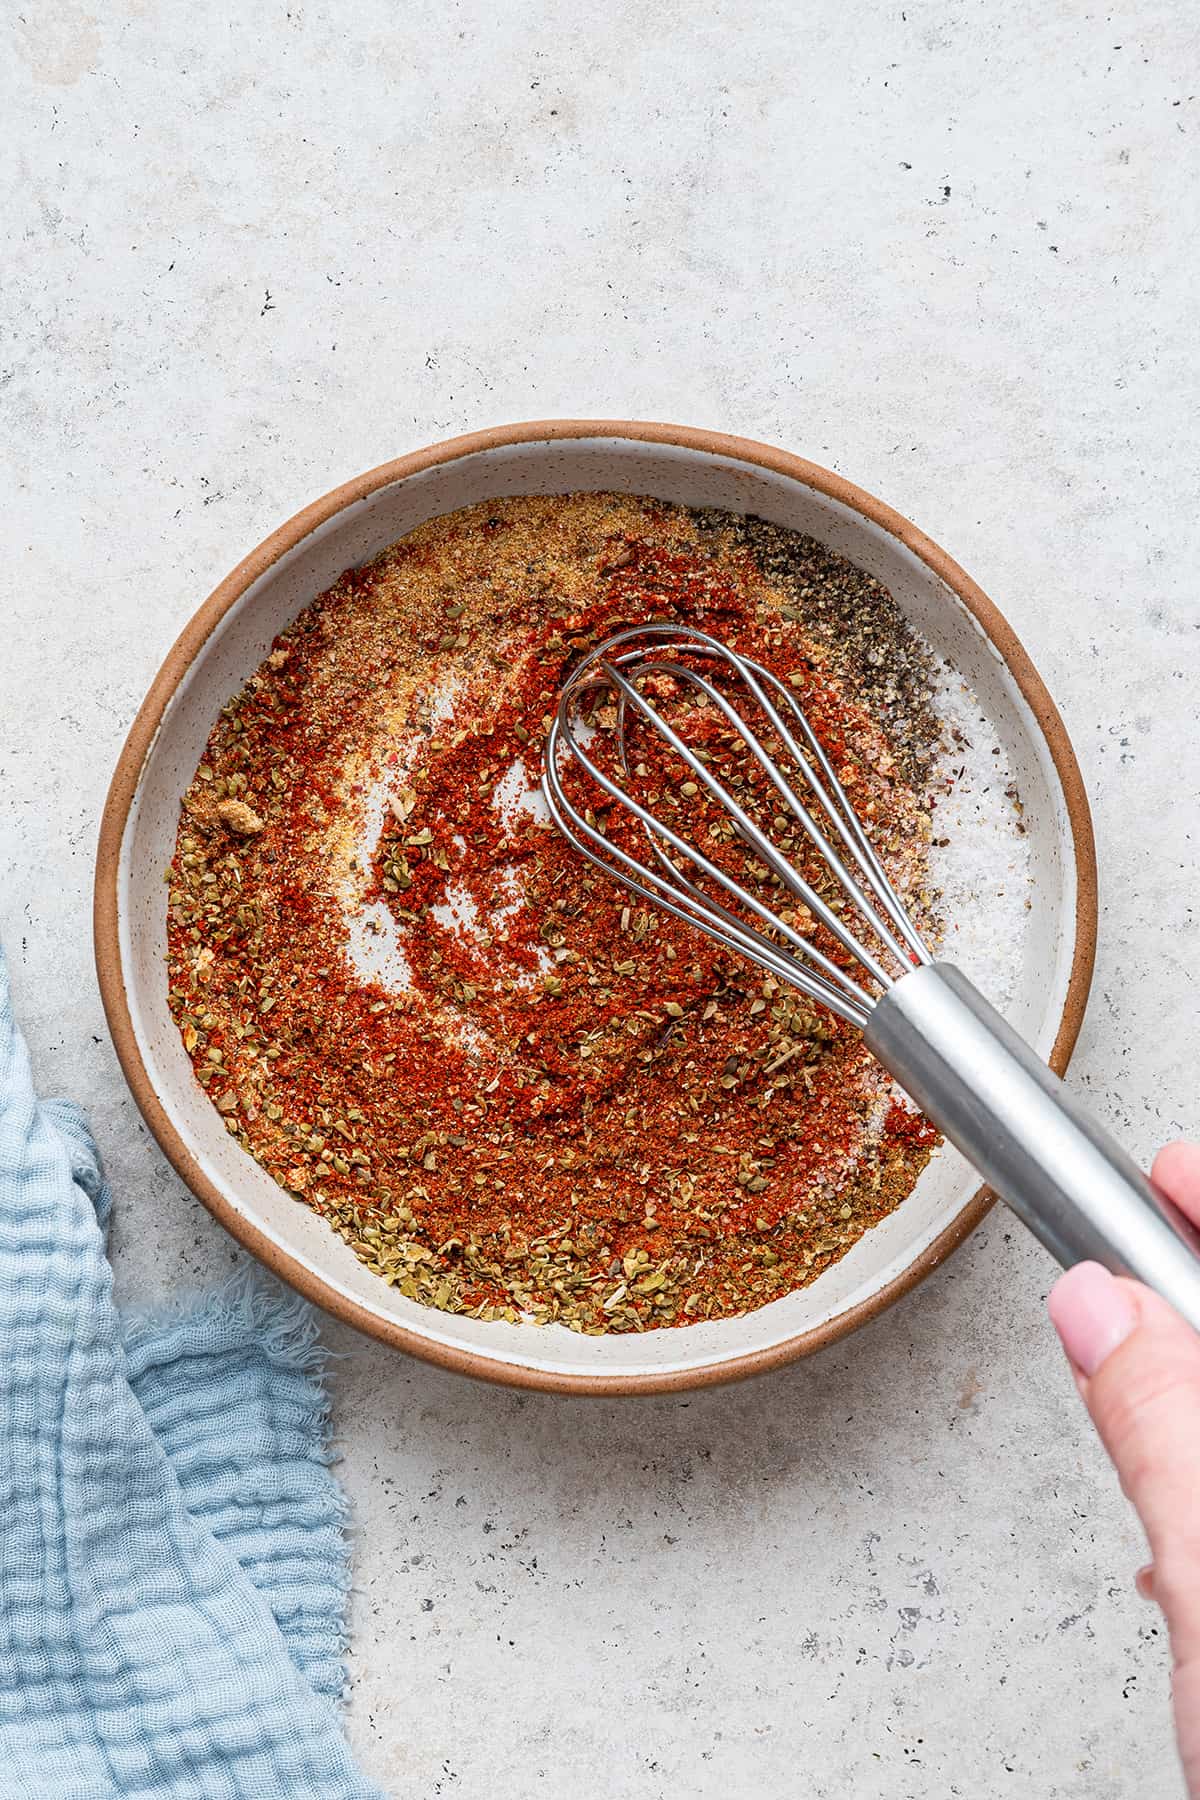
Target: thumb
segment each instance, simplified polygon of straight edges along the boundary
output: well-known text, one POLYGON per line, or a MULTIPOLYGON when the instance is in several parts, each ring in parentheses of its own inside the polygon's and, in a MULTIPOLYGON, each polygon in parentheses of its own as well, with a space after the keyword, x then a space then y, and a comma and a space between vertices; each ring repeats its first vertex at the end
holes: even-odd
POLYGON ((1096 1263, 1082 1263, 1066 1273, 1051 1292, 1050 1310, 1091 1417, 1146 1531, 1154 1564, 1153 1591, 1166 1616, 1177 1666, 1200 1662, 1200 1392, 1200 1336, 1155 1294, 1138 1283, 1113 1277, 1096 1263))

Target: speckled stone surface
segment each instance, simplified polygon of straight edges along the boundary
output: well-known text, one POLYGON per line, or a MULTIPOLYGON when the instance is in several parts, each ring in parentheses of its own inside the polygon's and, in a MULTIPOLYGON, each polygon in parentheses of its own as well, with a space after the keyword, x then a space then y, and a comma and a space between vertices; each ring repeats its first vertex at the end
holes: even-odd
MULTIPOLYGON (((566 1, 228 8, 166 0, 9 9, 1 68, 6 204, 0 390, 6 463, 0 646, 0 924, 42 1084, 86 1102, 115 1180, 119 1287, 128 1301, 216 1280, 238 1253, 169 1172, 138 1119, 105 1036, 91 962, 89 895, 97 813, 128 720, 180 623, 241 554, 305 501, 357 470, 443 435, 511 418, 582 414, 676 419, 772 439, 842 471, 918 520, 982 582, 1022 634, 1065 712, 1095 805, 1104 887, 1100 968, 1074 1076, 1139 1153, 1199 1121, 1193 840, 1200 814, 1193 714, 1200 552, 1192 212, 1198 168, 1193 9, 1187 0, 1116 4, 740 0, 580 9, 566 1)), ((609 1800, 1078 1797, 1174 1794, 1163 1632, 1131 1588, 1141 1540, 1078 1407, 1043 1312, 1052 1266, 1018 1228, 996 1214, 951 1264, 879 1322, 827 1355, 757 1384, 687 1399, 595 1405, 474 1388, 333 1329, 344 1477, 358 1514, 351 1733, 366 1767, 396 1795, 604 1793, 609 1800)))

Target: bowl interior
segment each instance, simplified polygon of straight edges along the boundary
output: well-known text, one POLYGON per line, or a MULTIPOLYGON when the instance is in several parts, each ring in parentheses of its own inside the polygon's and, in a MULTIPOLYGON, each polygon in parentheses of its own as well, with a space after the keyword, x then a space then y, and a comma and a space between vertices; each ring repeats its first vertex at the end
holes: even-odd
MULTIPOLYGON (((364 560, 425 519, 481 500, 514 494, 609 489, 752 513, 816 537, 884 582, 927 642, 962 674, 1001 745, 1020 790, 1030 867, 1029 904, 1008 951, 1012 989, 1004 1011, 1041 1053, 1048 1054, 1060 1025, 1075 951, 1076 869, 1066 799, 1045 736, 998 649, 957 594, 897 537, 850 506, 795 477, 715 452, 630 438, 582 437, 494 444, 398 479, 345 506, 272 563, 226 611, 190 663, 170 700, 145 759, 120 845, 116 883, 120 960, 134 1035, 151 1084, 169 1120, 209 1183, 276 1248, 279 1270, 319 1283, 326 1302, 350 1301, 380 1324, 402 1327, 429 1349, 480 1358, 492 1375, 528 1370, 552 1385, 556 1377, 596 1376, 615 1385, 652 1376, 694 1376, 829 1325, 900 1278, 967 1205, 979 1182, 958 1154, 943 1149, 928 1166, 908 1200, 809 1286, 742 1318, 623 1336, 585 1337, 560 1328, 489 1323, 442 1314, 405 1299, 362 1268, 347 1246, 304 1206, 290 1199, 232 1139, 197 1083, 166 1004, 164 871, 172 855, 180 796, 190 779, 219 708, 256 668, 278 631, 346 567, 364 560)), ((954 953, 971 970, 970 945, 954 953)))

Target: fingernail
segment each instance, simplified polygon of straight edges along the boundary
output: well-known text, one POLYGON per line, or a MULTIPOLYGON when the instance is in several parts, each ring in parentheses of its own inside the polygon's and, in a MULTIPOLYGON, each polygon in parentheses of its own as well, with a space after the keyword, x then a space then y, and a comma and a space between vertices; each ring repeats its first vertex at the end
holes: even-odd
POLYGON ((1095 1262, 1085 1262, 1075 1266, 1059 1279, 1049 1297, 1049 1313, 1068 1356, 1084 1376, 1090 1378, 1137 1326, 1137 1314, 1132 1300, 1107 1270, 1095 1262))

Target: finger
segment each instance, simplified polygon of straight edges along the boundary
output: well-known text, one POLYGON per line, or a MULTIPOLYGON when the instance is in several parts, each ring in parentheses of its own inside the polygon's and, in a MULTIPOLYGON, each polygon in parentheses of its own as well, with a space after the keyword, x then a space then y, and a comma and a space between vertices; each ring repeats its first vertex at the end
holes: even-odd
POLYGON ((1200 1226, 1200 1145, 1181 1140, 1165 1146, 1156 1156, 1152 1169, 1152 1180, 1179 1208, 1194 1223, 1200 1226))
POLYGON ((1137 1327, 1138 1313, 1133 1299, 1101 1265, 1090 1261, 1076 1264, 1060 1278, 1049 1294, 1049 1313, 1074 1369, 1082 1397, 1087 1400, 1086 1384, 1102 1364, 1137 1327))
POLYGON ((1171 1681, 1177 1740, 1188 1796, 1200 1796, 1200 1734, 1195 1729, 1195 1722, 1200 1716, 1200 1663, 1194 1662, 1177 1663, 1173 1670, 1171 1681))
POLYGON ((1140 1515, 1153 1555, 1155 1595, 1166 1615, 1177 1662, 1200 1662, 1200 1468, 1200 1337, 1161 1299, 1137 1283, 1114 1278, 1096 1264, 1080 1264, 1063 1276, 1051 1294, 1051 1315, 1081 1380, 1085 1401, 1124 1488, 1140 1515))
POLYGON ((1138 1593, 1142 1598, 1152 1602, 1156 1599, 1154 1576, 1154 1567, 1152 1563, 1144 1565, 1135 1573, 1135 1586, 1138 1593))

